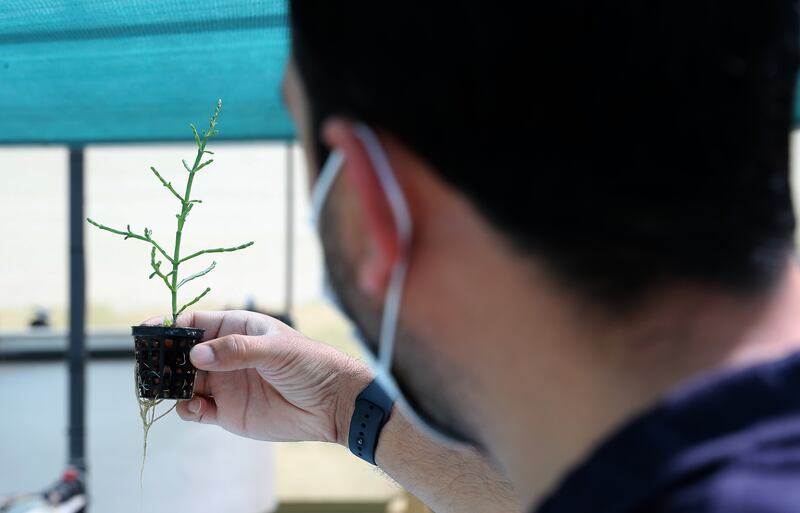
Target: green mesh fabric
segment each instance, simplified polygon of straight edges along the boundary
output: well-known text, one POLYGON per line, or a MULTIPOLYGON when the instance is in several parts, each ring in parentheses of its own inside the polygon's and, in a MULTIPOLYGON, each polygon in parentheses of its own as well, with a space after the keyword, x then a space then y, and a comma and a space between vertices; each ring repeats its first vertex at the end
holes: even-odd
POLYGON ((81 144, 107 142, 191 140, 190 122, 204 127, 218 97, 223 99, 224 108, 220 123, 220 138, 239 140, 292 139, 293 128, 281 100, 280 85, 290 46, 286 1, 275 0, 1 0, 0 13, 0 144, 37 143, 81 144))
MULTIPOLYGON (((187 122, 204 123, 219 96, 226 106, 221 121, 222 138, 241 140, 293 138, 293 128, 280 99, 280 82, 288 54, 289 38, 286 0, 0 0, 0 144, 31 143, 57 143, 82 144, 95 142, 188 140, 187 122)), ((800 125, 800 104, 796 110, 796 124, 800 125)))

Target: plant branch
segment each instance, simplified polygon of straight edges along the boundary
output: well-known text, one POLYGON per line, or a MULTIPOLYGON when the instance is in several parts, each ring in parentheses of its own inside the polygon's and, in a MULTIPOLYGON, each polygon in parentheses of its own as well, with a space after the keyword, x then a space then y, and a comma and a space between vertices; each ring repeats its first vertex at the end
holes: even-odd
POLYGON ((190 127, 193 133, 194 138, 198 148, 202 146, 201 140, 197 130, 196 127, 192 124, 190 124, 190 127))
POLYGON ((196 257, 204 254, 217 253, 238 251, 244 249, 253 245, 254 241, 249 242, 235 247, 223 248, 218 248, 202 250, 192 254, 178 261, 179 264, 183 263, 196 257))
POLYGON ((181 211, 177 216, 177 225, 174 248, 174 254, 171 261, 173 266, 171 274, 172 306, 173 322, 177 322, 177 317, 189 306, 194 304, 210 291, 209 289, 179 310, 177 310, 177 296, 179 273, 179 267, 182 262, 180 255, 183 230, 188 215, 195 203, 191 199, 191 192, 194 179, 198 170, 210 164, 213 159, 201 164, 209 139, 218 133, 215 129, 222 103, 219 99, 209 124, 209 130, 205 132, 201 138, 194 126, 190 124, 197 146, 197 152, 193 166, 189 166, 184 159, 183 164, 189 173, 183 198, 181 211))
POLYGON ((204 276, 213 270, 216 266, 215 260, 209 267, 202 271, 181 280, 177 287, 179 289, 185 284, 197 278, 204 276))
POLYGON ((211 159, 205 162, 204 162, 197 167, 194 172, 200 171, 203 168, 207 166, 212 163, 215 160, 211 159))
POLYGON ((183 198, 173 187, 171 183, 166 181, 154 167, 150 167, 152 171, 162 184, 165 187, 182 203, 185 202, 183 198))
POLYGON ((178 316, 189 307, 193 305, 199 301, 207 294, 212 290, 210 288, 206 288, 205 291, 188 303, 183 306, 176 314, 176 318, 178 316))
POLYGON ((156 261, 155 257, 156 255, 156 249, 154 246, 151 251, 151 266, 154 271, 149 277, 151 280, 155 275, 162 279, 169 290, 172 291, 172 287, 168 279, 168 275, 164 275, 162 271, 161 273, 160 267, 162 263, 161 261, 156 261))
POLYGON ((129 224, 126 231, 115 229, 101 224, 87 217, 87 222, 102 230, 124 236, 126 239, 131 238, 150 243, 158 251, 167 259, 172 263, 174 263, 172 258, 161 248, 161 246, 150 237, 151 231, 146 228, 145 231, 145 235, 140 235, 132 232, 129 224))
MULTIPOLYGON (((208 294, 211 289, 207 288, 190 302, 178 309, 178 289, 190 282, 206 275, 216 268, 216 262, 212 262, 206 269, 182 279, 179 273, 180 264, 204 254, 230 252, 241 250, 253 245, 253 241, 234 247, 224 247, 201 250, 181 259, 181 242, 186 221, 194 206, 203 202, 191 197, 194 180, 196 173, 214 162, 213 158, 204 159, 206 154, 213 155, 214 153, 206 149, 210 139, 219 133, 216 128, 219 114, 223 103, 219 99, 207 129, 200 133, 194 125, 190 125, 197 148, 195 158, 192 164, 183 159, 182 163, 188 173, 183 195, 176 189, 171 182, 167 181, 154 166, 149 168, 159 181, 180 203, 181 207, 176 216, 177 224, 173 246, 169 255, 151 236, 153 231, 146 227, 143 234, 133 232, 129 224, 124 231, 106 226, 89 219, 87 221, 98 228, 122 236, 126 239, 133 238, 146 242, 151 245, 150 264, 152 271, 149 278, 158 277, 169 288, 171 296, 172 324, 176 322, 178 316, 191 306, 195 304, 208 294), (163 261, 157 258, 156 252, 160 253, 171 267, 168 273, 163 261)), ((154 411, 148 414, 143 411, 143 420, 154 421, 154 411)), ((165 325, 169 325, 169 320, 165 318, 165 325)), ((158 404, 158 400, 153 405, 158 404)))

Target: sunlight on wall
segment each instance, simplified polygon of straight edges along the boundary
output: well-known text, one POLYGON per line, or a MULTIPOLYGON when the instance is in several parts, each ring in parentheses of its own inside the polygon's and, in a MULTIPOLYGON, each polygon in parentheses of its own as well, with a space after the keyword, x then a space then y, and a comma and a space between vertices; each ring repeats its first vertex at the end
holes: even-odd
MULTIPOLYGON (((196 272, 216 259, 218 267, 193 287, 187 286, 184 298, 211 286, 212 292, 199 308, 239 308, 251 297, 262 308, 280 312, 284 309, 286 257, 286 170, 287 148, 285 144, 216 144, 214 164, 198 173, 192 195, 205 201, 190 213, 182 245, 186 251, 208 247, 229 246, 252 240, 257 243, 243 252, 198 258, 184 272, 196 272)), ((67 151, 61 148, 0 148, 0 161, 7 176, 0 198, 4 215, 0 216, 0 240, 5 241, 0 259, 0 290, 15 291, 11 294, 0 294, 0 329, 22 329, 37 306, 47 308, 55 324, 63 326, 67 295, 67 151)), ((148 169, 152 164, 170 181, 183 184, 186 174, 180 159, 192 157, 193 145, 95 146, 86 151, 86 214, 107 225, 122 228, 128 224, 139 233, 147 225, 162 244, 172 246, 178 202, 157 181, 148 169)), ((169 293, 161 282, 149 279, 149 248, 144 243, 103 232, 86 225, 88 318, 91 327, 122 326, 169 310, 169 293)), ((306 174, 301 152, 295 147, 295 300, 302 304, 319 298, 321 260, 316 238, 310 226, 306 174)))

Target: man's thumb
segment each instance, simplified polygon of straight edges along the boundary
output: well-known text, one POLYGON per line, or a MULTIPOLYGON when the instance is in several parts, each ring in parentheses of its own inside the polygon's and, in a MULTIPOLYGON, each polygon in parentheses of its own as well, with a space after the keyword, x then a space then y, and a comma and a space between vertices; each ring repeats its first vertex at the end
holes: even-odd
POLYGON ((270 358, 270 351, 264 336, 249 336, 233 334, 198 344, 190 351, 190 358, 193 365, 201 370, 222 371, 230 371, 257 367, 266 364, 270 358))

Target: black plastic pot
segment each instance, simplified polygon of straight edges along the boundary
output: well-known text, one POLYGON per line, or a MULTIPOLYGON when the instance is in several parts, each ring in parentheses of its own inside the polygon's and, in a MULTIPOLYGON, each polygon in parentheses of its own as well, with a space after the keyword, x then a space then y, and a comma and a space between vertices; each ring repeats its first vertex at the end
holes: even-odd
POLYGON ((192 347, 201 341, 204 333, 204 329, 160 326, 134 326, 131 331, 135 341, 136 375, 137 388, 139 397, 145 399, 188 399, 192 397, 196 368, 190 363, 189 354, 192 347))

